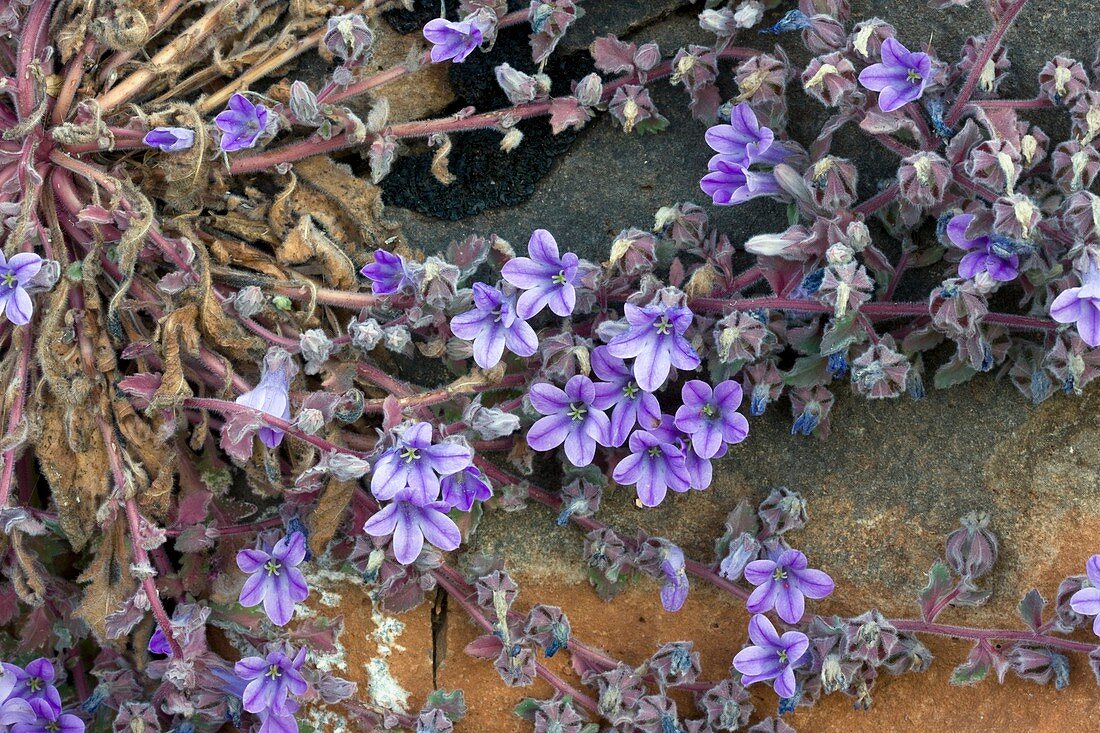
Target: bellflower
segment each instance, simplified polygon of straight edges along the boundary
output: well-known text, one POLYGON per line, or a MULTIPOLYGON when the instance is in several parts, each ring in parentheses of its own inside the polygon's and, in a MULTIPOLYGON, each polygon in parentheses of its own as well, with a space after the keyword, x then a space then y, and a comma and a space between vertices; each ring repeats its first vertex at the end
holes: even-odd
POLYGON ((3 662, 4 677, 11 686, 9 697, 23 699, 29 702, 36 700, 43 700, 60 712, 62 705, 60 695, 54 684, 55 672, 52 663, 46 658, 40 657, 27 664, 25 668, 21 668, 13 664, 3 662))
POLYGON ((1093 632, 1100 637, 1100 554, 1091 557, 1086 564, 1086 573, 1091 587, 1081 588, 1070 597, 1070 606, 1074 612, 1087 616, 1094 616, 1093 623, 1093 632))
POLYGON ((222 151, 230 152, 254 147, 262 133, 266 130, 270 120, 270 111, 261 104, 253 104, 244 94, 234 93, 228 102, 227 108, 215 117, 215 124, 222 133, 220 144, 222 151))
POLYGON ((299 727, 294 715, 299 710, 299 705, 295 701, 288 699, 285 704, 283 713, 277 713, 270 709, 264 709, 257 714, 261 723, 258 733, 298 733, 299 727))
POLYGON ((33 315, 33 303, 25 288, 42 267, 43 261, 39 255, 27 252, 14 254, 9 262, 1 251, 0 254, 0 316, 5 314, 13 325, 26 325, 33 315))
MULTIPOLYGON (((4 700, 3 689, 0 687, 0 730, 7 731, 9 727, 13 729, 16 725, 33 723, 37 718, 35 711, 27 701, 19 697, 9 697, 4 700)), ((49 703, 42 702, 49 708, 49 703)), ((4 679, 0 675, 0 680, 4 679)))
POLYGON ((748 103, 742 102, 731 109, 730 124, 721 124, 710 127, 705 134, 706 143, 717 153, 710 161, 710 170, 714 170, 718 160, 748 166, 755 163, 770 165, 776 165, 785 161, 792 153, 785 143, 775 140, 774 132, 770 128, 760 125, 754 111, 748 103))
POLYGON ((614 337, 608 344, 608 354, 618 358, 634 358, 633 371, 638 384, 644 391, 653 392, 660 388, 667 378, 671 367, 688 370, 695 369, 700 363, 699 357, 684 336, 693 319, 693 314, 689 308, 681 306, 648 305, 642 308, 628 302, 625 306, 625 315, 630 327, 627 332, 614 337))
POLYGON ((1083 275, 1081 286, 1067 289, 1063 292, 1050 304, 1050 316, 1059 323, 1074 323, 1082 340, 1090 347, 1100 346, 1100 271, 1094 263, 1090 263, 1088 272, 1083 275))
POLYGON ((164 152, 176 152, 189 149, 194 145, 195 133, 192 129, 177 127, 157 127, 147 133, 143 139, 143 143, 147 146, 159 149, 164 152))
POLYGON ((445 502, 425 502, 422 496, 411 490, 407 489, 395 495, 393 502, 383 508, 368 519, 363 528, 366 533, 377 538, 392 534, 392 545, 397 562, 406 565, 414 563, 422 551, 425 540, 441 550, 448 551, 457 549, 461 542, 461 534, 456 524, 447 516, 450 506, 445 502))
POLYGON ((683 452, 679 446, 664 440, 649 431, 636 431, 630 436, 629 447, 631 454, 618 463, 613 473, 613 480, 622 485, 635 485, 638 497, 644 506, 655 507, 663 501, 668 489, 683 493, 691 488, 691 478, 687 470, 683 452))
POLYGON ((166 636, 163 631, 158 625, 150 637, 147 648, 150 653, 161 655, 167 655, 171 654, 171 648, 166 636))
POLYGON ((742 164, 723 159, 717 155, 718 160, 713 161, 711 171, 700 180, 700 188, 712 198, 714 205, 736 205, 757 197, 778 195, 783 192, 774 175, 767 171, 755 171, 742 164))
POLYGON ((303 646, 293 658, 281 651, 273 651, 265 657, 247 657, 236 663, 234 669, 237 676, 248 683, 244 690, 242 697, 243 707, 247 712, 256 713, 268 710, 278 715, 284 715, 290 712, 292 701, 288 700, 289 695, 302 695, 308 690, 308 684, 300 672, 306 658, 307 650, 303 646))
MULTIPOLYGON (((41 698, 34 698, 27 701, 34 718, 25 722, 15 722, 11 729, 12 733, 83 733, 85 726, 83 720, 72 714, 62 713, 59 705, 55 706, 45 699, 41 698)), ((25 720, 26 715, 19 715, 20 719, 25 720)))
POLYGON ((408 488, 421 505, 436 501, 440 494, 440 478, 460 472, 469 467, 473 454, 469 448, 456 442, 445 442, 432 445, 432 424, 425 422, 419 422, 407 427, 397 440, 395 445, 384 452, 376 462, 371 480, 371 492, 378 500, 389 500, 408 488))
POLYGON ((796 623, 802 618, 805 608, 805 598, 820 599, 829 595, 834 589, 834 581, 823 571, 808 568, 807 556, 797 550, 786 550, 778 555, 775 560, 757 560, 749 563, 744 570, 745 579, 757 586, 745 603, 751 613, 764 613, 774 608, 781 619, 790 624, 796 623))
POLYGON ((596 405, 601 411, 613 407, 610 417, 610 447, 619 447, 625 443, 632 429, 639 423, 645 430, 659 424, 661 417, 660 406, 655 395, 640 388, 623 360, 610 355, 607 346, 599 346, 591 352, 590 361, 592 370, 602 382, 595 383, 596 405))
POLYGON ((770 621, 763 615, 756 613, 749 622, 748 633, 753 645, 738 652, 733 661, 734 668, 743 675, 741 682, 744 687, 760 681, 774 680, 773 689, 783 699, 792 697, 797 692, 794 671, 809 648, 809 638, 799 631, 789 631, 780 636, 770 621))
MULTIPOLYGON (((648 431, 665 443, 678 447, 683 454, 685 466, 690 480, 690 490, 705 490, 711 484, 713 476, 713 470, 710 458, 701 458, 691 446, 691 436, 677 427, 673 416, 666 414, 662 414, 659 419, 657 425, 648 431)), ((722 458, 728 450, 723 442, 713 458, 722 458)))
POLYGON ((476 49, 483 43, 486 34, 492 29, 493 19, 486 13, 473 13, 457 23, 440 17, 432 20, 423 27, 423 36, 433 45, 430 56, 433 63, 451 60, 455 63, 461 63, 476 49))
POLYGON ((741 442, 748 435, 748 423, 746 418, 737 411, 743 397, 741 385, 728 379, 712 389, 710 385, 700 380, 691 380, 682 387, 682 404, 675 414, 675 424, 677 428, 691 436, 691 444, 694 451, 700 458, 709 459, 717 455, 723 445, 741 442))
POLYGON ((576 285, 580 278, 579 257, 570 251, 560 256, 557 244, 553 236, 546 230, 538 229, 531 236, 528 247, 529 257, 517 257, 505 263, 501 271, 503 278, 516 287, 525 290, 517 299, 516 312, 521 319, 531 319, 547 306, 556 315, 563 317, 571 315, 576 303, 576 285))
POLYGON ((667 552, 661 563, 661 570, 665 578, 665 582, 662 586, 660 596, 663 608, 667 611, 672 612, 678 611, 683 605, 686 600, 689 590, 689 582, 685 568, 685 560, 683 551, 678 546, 672 546, 667 552))
POLYGON ((411 283, 411 278, 404 260, 401 256, 378 248, 374 254, 374 261, 362 267, 359 273, 371 281, 372 293, 377 296, 391 295, 398 292, 411 283))
POLYGON ((878 105, 883 112, 892 112, 921 97, 931 78, 932 72, 932 62, 930 57, 922 52, 911 52, 895 38, 890 37, 883 40, 881 49, 882 62, 874 64, 864 69, 859 76, 859 82, 869 90, 879 92, 878 105))
MULTIPOLYGON (((253 389, 237 397, 235 402, 286 421, 290 420, 289 382, 294 369, 290 355, 283 349, 276 347, 269 350, 265 357, 260 381, 253 389)), ((265 425, 257 430, 261 441, 267 448, 275 448, 280 445, 284 434, 281 429, 265 425)))
POLYGON ((265 612, 272 623, 278 626, 284 626, 292 617, 295 603, 305 600, 310 591, 304 577, 298 567, 306 557, 306 544, 304 535, 300 532, 294 532, 279 540, 270 550, 254 549, 244 549, 237 553, 236 559, 239 570, 250 575, 240 592, 239 601, 243 607, 252 607, 263 603, 265 612))
POLYGON ((465 512, 469 512, 475 501, 485 501, 492 497, 492 490, 490 485, 479 469, 473 466, 469 467, 441 479, 442 500, 450 507, 465 512))
POLYGON ((527 433, 527 442, 534 450, 549 451, 564 443, 566 456, 574 466, 581 467, 591 464, 597 443, 603 446, 610 446, 610 421, 604 412, 596 406, 597 399, 596 388, 589 377, 582 375, 575 375, 567 381, 564 390, 548 383, 537 383, 530 388, 529 396, 532 406, 540 413, 545 416, 534 423, 527 433))
POLYGON ((473 342, 474 361, 483 369, 490 369, 500 362, 506 347, 518 356, 530 357, 538 350, 538 339, 532 327, 516 314, 515 296, 503 294, 500 290, 481 283, 474 283, 473 288, 474 310, 457 315, 451 320, 451 329, 455 336, 473 342))
POLYGON ((958 214, 951 218, 946 228, 946 232, 951 242, 960 249, 968 252, 959 263, 959 273, 962 278, 972 279, 982 272, 986 272, 994 281, 1006 282, 1015 279, 1018 275, 1019 259, 1018 255, 1001 251, 995 246, 991 236, 981 235, 971 239, 967 237, 966 230, 976 216, 969 214, 958 214))

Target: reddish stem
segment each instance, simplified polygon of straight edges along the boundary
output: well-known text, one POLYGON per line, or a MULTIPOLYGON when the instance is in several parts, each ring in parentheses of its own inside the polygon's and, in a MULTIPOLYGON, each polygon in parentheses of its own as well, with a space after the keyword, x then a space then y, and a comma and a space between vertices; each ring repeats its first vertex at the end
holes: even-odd
MULTIPOLYGON (((30 327, 21 327, 18 335, 22 337, 21 350, 17 364, 14 379, 19 386, 16 392, 8 419, 6 435, 10 436, 18 430, 23 421, 23 413, 28 387, 27 381, 32 345, 32 336, 30 327)), ((17 445, 4 452, 2 474, 0 474, 0 509, 7 508, 12 480, 12 475, 15 463, 15 454, 17 445)))
POLYGON ((1003 37, 1016 17, 1026 4, 1028 0, 1018 0, 1006 9, 993 32, 982 45, 982 49, 969 73, 959 94, 945 118, 945 124, 949 127, 953 127, 960 119, 985 67, 1000 44, 1003 37))

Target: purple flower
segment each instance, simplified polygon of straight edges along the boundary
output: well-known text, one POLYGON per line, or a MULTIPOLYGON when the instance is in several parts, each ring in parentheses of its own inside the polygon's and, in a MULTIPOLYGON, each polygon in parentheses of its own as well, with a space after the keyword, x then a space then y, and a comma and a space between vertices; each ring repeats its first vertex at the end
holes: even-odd
MULTIPOLYGON (((7 731, 9 726, 32 723, 36 720, 37 716, 34 710, 27 701, 19 697, 11 697, 4 699, 3 687, 0 687, 0 730, 7 731)), ((1 684, 5 675, 0 675, 1 684)), ((9 673, 6 677, 12 677, 9 673)))
POLYGON ((782 190, 772 172, 754 171, 741 164, 719 159, 714 163, 711 171, 700 180, 700 188, 712 198, 714 205, 737 205, 754 198, 781 194, 782 190))
POLYGON ((472 508, 474 501, 485 501, 492 497, 492 488, 479 469, 472 465, 460 471, 441 479, 442 500, 450 507, 467 513, 472 508))
POLYGON ((770 165, 776 165, 788 159, 793 152, 782 142, 776 142, 774 133, 770 128, 760 126, 754 111, 748 103, 742 102, 731 110, 730 124, 723 124, 710 127, 705 134, 705 139, 708 145, 718 153, 710 161, 709 170, 716 170, 715 165, 720 161, 740 164, 746 167, 755 163, 770 165))
POLYGON ((534 423, 527 433, 527 442, 534 450, 549 451, 564 443, 566 456, 574 466, 581 467, 591 464, 597 443, 603 446, 610 446, 610 421, 604 412, 598 408, 596 389, 591 379, 583 375, 575 375, 568 380, 563 390, 549 383, 539 383, 532 386, 529 395, 532 406, 540 413, 545 416, 534 423))
POLYGON ((3 667, 5 672, 4 679, 10 679, 7 684, 11 684, 9 696, 13 698, 20 698, 30 702, 37 700, 43 700, 59 712, 62 706, 59 692, 54 685, 55 673, 52 663, 44 657, 40 657, 27 664, 25 668, 21 668, 13 664, 3 663, 3 667))
MULTIPOLYGON (((289 381, 291 377, 291 357, 285 350, 276 347, 269 350, 265 356, 260 382, 253 389, 237 397, 235 402, 281 419, 285 421, 290 421, 289 381)), ((265 425, 260 427, 258 433, 262 443, 269 448, 275 448, 280 445, 284 434, 281 429, 265 425)))
POLYGON ((242 696, 243 707, 247 712, 256 713, 267 710, 279 715, 285 715, 290 712, 294 702, 287 699, 289 695, 302 695, 307 691, 308 685, 300 672, 306 658, 307 650, 303 646, 293 658, 281 651, 270 652, 266 657, 246 657, 235 664, 234 670, 238 677, 248 682, 242 696))
POLYGON ((148 652, 160 655, 167 655, 171 654, 171 648, 166 636, 161 628, 157 626, 150 638, 147 646, 148 652))
POLYGON ((660 405, 652 393, 642 390, 634 379, 631 371, 622 360, 609 354, 608 346, 599 346, 591 352, 591 369, 603 382, 594 383, 596 394, 596 406, 602 410, 615 406, 610 416, 610 447, 618 447, 624 444, 637 423, 645 429, 649 429, 659 424, 661 418, 660 405))
POLYGON ((1082 286, 1064 290, 1051 304, 1050 309, 1051 318, 1060 323, 1074 323, 1081 338, 1088 346, 1093 347, 1100 345, 1100 273, 1095 264, 1090 262, 1088 273, 1082 276, 1082 286))
POLYGON ((518 298, 515 311, 521 319, 531 319, 547 306, 556 315, 564 317, 571 315, 576 303, 576 285, 580 278, 579 257, 570 251, 560 256, 557 244, 553 236, 547 230, 537 229, 531 236, 528 249, 530 257, 516 257, 503 265, 502 274, 505 280, 524 291, 518 298))
POLYGON ((457 473, 469 467, 473 455, 470 448, 455 442, 445 442, 432 445, 432 424, 425 422, 417 422, 405 429, 392 448, 385 451, 376 462, 371 480, 371 492, 378 500, 390 500, 408 488, 419 504, 424 505, 437 500, 440 494, 440 477, 457 473))
POLYGON ((678 546, 671 546, 667 552, 661 563, 661 569, 666 581, 662 586, 660 596, 663 608, 667 611, 672 612, 678 611, 683 605, 686 600, 689 590, 689 582, 686 574, 684 553, 678 546))
POLYGON ((423 36, 434 46, 431 50, 431 60, 435 64, 449 59, 456 63, 461 63, 477 48, 481 45, 493 24, 492 18, 482 13, 475 13, 458 22, 449 21, 444 18, 438 18, 428 22, 423 29, 423 36))
MULTIPOLYGON (((83 733, 85 726, 84 722, 77 716, 61 712, 60 705, 55 706, 45 699, 39 698, 33 698, 28 701, 30 709, 34 716, 32 720, 24 722, 15 722, 11 729, 13 733, 83 733)), ((25 712, 18 718, 26 720, 25 712)))
POLYGON ((931 78, 932 64, 930 57, 922 52, 911 52, 894 38, 890 37, 882 41, 881 52, 882 62, 867 67, 859 74, 859 82, 867 89, 879 92, 878 105, 883 112, 891 112, 920 98, 931 78))
POLYGON ((294 604, 305 599, 310 591, 304 577, 298 567, 306 557, 306 544, 304 535, 300 532, 294 532, 279 540, 270 550, 260 549, 244 549, 237 553, 236 560, 240 571, 250 574, 240 592, 239 601, 243 607, 252 607, 263 603, 268 618, 277 626, 284 626, 293 616, 294 604))
POLYGON ((262 710, 257 714, 261 723, 258 733, 298 733, 299 728, 294 715, 300 707, 296 702, 288 699, 285 704, 283 713, 277 713, 270 709, 262 710))
POLYGON ((823 571, 808 568, 807 556, 797 550, 785 550, 774 560, 757 560, 749 563, 744 570, 745 579, 757 587, 747 599, 746 606, 751 613, 764 613, 774 608, 781 619, 790 624, 796 623, 802 618, 805 608, 805 598, 820 599, 829 595, 834 589, 834 581, 823 571))
MULTIPOLYGON (((656 427, 650 429, 650 432, 662 441, 678 447, 684 455, 684 460, 687 473, 690 478, 690 488, 694 490, 705 490, 712 483, 713 471, 710 459, 700 457, 695 450, 688 447, 691 443, 691 436, 677 428, 673 416, 662 413, 656 427)), ((713 458, 721 458, 727 453, 726 445, 722 444, 713 458)))
POLYGON ((220 144, 223 151, 230 152, 254 147, 259 137, 267 128, 270 117, 269 110, 262 105, 252 103, 243 94, 235 93, 230 99, 226 109, 215 117, 215 124, 222 133, 220 144))
POLYGON ((505 347, 520 357, 530 357, 538 350, 538 340, 533 328, 516 314, 515 296, 503 294, 500 290, 479 282, 473 285, 473 297, 475 309, 455 316, 451 322, 451 331, 459 338, 473 341, 473 353, 475 362, 483 369, 490 369, 501 361, 505 347))
POLYGON ((42 267, 43 260, 38 254, 23 252, 13 255, 9 262, 1 251, 0 254, 0 315, 6 314, 9 321, 16 326, 28 324, 33 314, 33 303, 25 288, 42 267))
POLYGON ((157 148, 164 152, 176 152, 189 149, 194 145, 195 133, 192 129, 177 127, 157 127, 146 134, 143 139, 143 143, 147 146, 157 148))
POLYGON ((1004 282, 1014 280, 1018 276, 1019 256, 1009 253, 1000 253, 990 236, 982 235, 971 239, 967 237, 966 231, 976 216, 971 214, 958 214, 951 219, 946 228, 947 235, 953 244, 968 253, 962 259, 959 265, 959 273, 962 278, 972 279, 982 272, 986 272, 994 280, 1004 282))
POLYGON ((1073 594, 1070 599, 1070 606, 1074 612, 1087 616, 1095 616, 1093 623, 1093 632, 1100 637, 1100 554, 1091 557, 1086 564, 1086 573, 1091 587, 1084 587, 1073 594))
POLYGON ((370 280, 373 294, 379 296, 397 293, 412 282, 410 274, 402 257, 381 249, 377 249, 374 254, 374 261, 362 267, 359 273, 370 280))
POLYGON ((614 337, 608 344, 608 354, 618 358, 634 358, 633 371, 639 386, 647 392, 654 392, 664 383, 672 366, 679 369, 692 370, 700 365, 700 359, 684 335, 693 320, 693 314, 689 308, 682 306, 667 306, 655 304, 640 308, 628 302, 625 306, 625 315, 630 327, 627 332, 614 337))
POLYGON ((748 633, 753 645, 738 652, 733 661, 734 668, 743 675, 741 682, 744 687, 760 681, 775 680, 772 687, 781 698, 791 698, 796 692, 794 670, 809 648, 809 639, 805 634, 795 631, 789 631, 780 636, 773 625, 765 616, 758 614, 753 616, 748 625, 748 633))
POLYGON ((398 562, 407 565, 415 562, 422 550, 425 539, 440 550, 449 551, 457 549, 461 542, 461 534, 457 526, 447 515, 450 508, 446 502, 422 502, 422 497, 409 490, 398 493, 393 502, 383 508, 368 519, 363 528, 366 533, 375 537, 382 537, 391 534, 394 553, 398 562))
POLYGON ((655 507, 663 501, 668 489, 679 492, 689 491, 691 484, 691 478, 687 470, 683 452, 677 444, 662 439, 648 431, 636 431, 630 436, 629 447, 631 454, 618 463, 613 473, 613 480, 622 485, 635 485, 638 497, 644 506, 655 507))
POLYGON ((724 445, 741 442, 748 435, 748 421, 737 409, 742 402, 742 389, 739 383, 728 380, 724 381, 712 390, 710 385, 700 380, 691 380, 682 387, 683 404, 678 408, 675 417, 675 427, 690 436, 693 450, 700 458, 709 459, 715 457, 724 445))

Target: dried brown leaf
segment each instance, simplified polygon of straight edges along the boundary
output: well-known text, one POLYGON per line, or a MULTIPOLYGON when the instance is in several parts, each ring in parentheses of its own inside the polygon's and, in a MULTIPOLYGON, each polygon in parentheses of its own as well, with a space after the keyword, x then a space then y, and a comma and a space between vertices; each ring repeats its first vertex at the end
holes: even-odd
POLYGON ((345 517, 347 509, 358 481, 339 481, 330 479, 319 499, 310 519, 310 549, 315 556, 321 555, 341 525, 345 517))
POLYGON ((111 522, 104 532, 102 541, 98 547, 91 563, 78 578, 78 582, 90 584, 85 587, 83 597, 76 614, 83 618, 99 639, 107 639, 105 619, 121 605, 124 600, 134 593, 136 582, 128 571, 129 565, 128 551, 123 522, 111 522))

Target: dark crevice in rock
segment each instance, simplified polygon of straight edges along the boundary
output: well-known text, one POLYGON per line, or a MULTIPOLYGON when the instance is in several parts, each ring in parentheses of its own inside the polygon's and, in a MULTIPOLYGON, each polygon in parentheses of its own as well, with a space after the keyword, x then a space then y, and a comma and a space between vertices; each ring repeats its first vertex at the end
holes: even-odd
POLYGON ((439 689, 439 677, 440 667, 445 660, 446 650, 446 639, 448 604, 448 593, 442 588, 437 588, 437 592, 433 606, 431 618, 432 632, 432 681, 433 689, 439 689))

